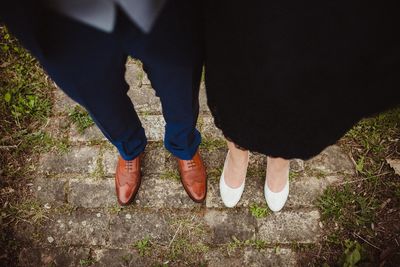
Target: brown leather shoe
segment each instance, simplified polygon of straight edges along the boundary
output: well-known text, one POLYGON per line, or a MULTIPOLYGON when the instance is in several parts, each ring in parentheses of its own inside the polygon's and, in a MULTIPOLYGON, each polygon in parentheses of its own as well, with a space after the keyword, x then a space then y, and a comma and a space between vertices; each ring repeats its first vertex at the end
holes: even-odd
POLYGON ((184 160, 178 159, 179 169, 180 174, 182 183, 185 190, 189 196, 192 200, 199 203, 204 201, 206 196, 207 186, 207 180, 205 167, 200 156, 199 152, 198 150, 191 160, 184 160))
POLYGON ((119 205, 124 206, 130 204, 135 197, 136 193, 137 193, 141 183, 140 157, 140 155, 134 159, 129 161, 125 160, 120 156, 118 157, 118 161, 115 178, 115 182, 117 198, 119 205))

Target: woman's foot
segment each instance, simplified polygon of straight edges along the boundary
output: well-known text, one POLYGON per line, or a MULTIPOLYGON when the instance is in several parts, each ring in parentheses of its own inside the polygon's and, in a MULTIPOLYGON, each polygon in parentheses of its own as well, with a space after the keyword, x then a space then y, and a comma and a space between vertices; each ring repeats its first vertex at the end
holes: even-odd
POLYGON ((267 157, 267 168, 265 185, 264 190, 266 201, 270 209, 275 212, 280 211, 283 207, 288 197, 289 191, 289 171, 290 161, 282 158, 277 158, 267 157))
POLYGON ((225 206, 230 207, 234 207, 239 201, 243 192, 244 188, 247 169, 249 158, 249 152, 241 150, 235 147, 233 143, 228 141, 228 148, 229 148, 225 162, 220 180, 220 194, 225 206))

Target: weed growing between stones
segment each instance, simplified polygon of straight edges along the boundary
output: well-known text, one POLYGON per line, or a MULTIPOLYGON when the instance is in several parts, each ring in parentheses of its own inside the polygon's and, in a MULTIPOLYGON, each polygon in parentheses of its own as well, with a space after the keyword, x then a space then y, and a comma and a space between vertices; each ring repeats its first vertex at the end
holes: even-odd
POLYGON ((133 246, 133 247, 137 249, 137 250, 141 256, 145 256, 150 254, 150 251, 152 244, 149 237, 147 237, 143 239, 136 242, 133 246))
POLYGON ((102 150, 101 150, 100 154, 96 161, 96 166, 94 170, 91 174, 92 177, 97 179, 101 179, 105 178, 106 174, 105 169, 103 162, 103 160, 104 154, 102 150))
POLYGON ((251 215, 258 219, 263 218, 264 218, 270 214, 270 210, 265 206, 265 204, 262 206, 256 203, 252 203, 249 208, 251 215))
POLYGON ((170 223, 172 229, 174 229, 174 234, 171 238, 170 242, 166 248, 167 261, 185 264, 190 266, 194 265, 198 265, 202 254, 203 254, 209 250, 209 248, 203 239, 206 235, 206 231, 201 223, 196 222, 196 215, 194 215, 190 218, 184 218, 176 220, 172 220, 170 223))
POLYGON ((226 251, 229 256, 234 255, 238 249, 242 250, 247 247, 252 247, 258 249, 256 250, 260 250, 268 248, 269 244, 266 242, 262 240, 256 239, 250 239, 241 241, 234 236, 233 235, 232 240, 232 241, 226 244, 225 243, 226 249, 226 251))
MULTIPOLYGON (((196 215, 188 215, 188 216, 173 218, 168 222, 172 234, 170 237, 169 241, 161 243, 155 239, 148 237, 142 239, 135 242, 132 246, 137 251, 140 256, 155 262, 160 262, 152 266, 204 266, 202 262, 204 254, 209 251, 209 248, 205 241, 207 234, 203 224, 197 221, 196 215)), ((132 255, 124 255, 125 262, 131 261, 132 255)))
POLYGON ((12 216, 16 223, 17 222, 27 222, 32 224, 35 225, 41 224, 42 221, 49 218, 47 216, 48 212, 46 208, 41 206, 40 204, 32 200, 26 200, 26 201, 13 205, 15 204, 10 204, 10 207, 8 211, 8 216, 12 216))
POLYGON ((88 128, 94 124, 93 120, 91 118, 86 110, 83 107, 76 105, 73 110, 72 109, 68 115, 69 119, 74 123, 77 128, 78 132, 81 134, 88 128))
POLYGON ((388 165, 387 160, 400 158, 400 107, 378 115, 372 118, 362 120, 354 127, 339 141, 339 145, 348 153, 354 164, 356 175, 351 176, 347 175, 343 182, 336 186, 328 187, 317 202, 324 225, 324 230, 320 247, 308 251, 302 259, 303 264, 333 266, 337 264, 344 266, 366 265, 371 266, 395 266, 400 260, 400 225, 396 222, 400 221, 400 200, 399 195, 400 181, 399 176, 395 174, 393 169, 388 165))
POLYGON ((109 207, 108 210, 111 214, 117 214, 123 210, 123 208, 117 204, 116 205, 109 207))

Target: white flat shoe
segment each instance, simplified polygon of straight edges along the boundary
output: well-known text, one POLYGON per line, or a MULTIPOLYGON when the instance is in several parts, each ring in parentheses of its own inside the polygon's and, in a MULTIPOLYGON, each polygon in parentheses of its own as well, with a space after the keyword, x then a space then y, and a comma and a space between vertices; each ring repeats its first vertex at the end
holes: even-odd
POLYGON ((288 179, 282 191, 278 192, 273 192, 269 189, 267 181, 265 183, 264 191, 267 204, 271 211, 276 212, 280 211, 284 206, 287 200, 289 193, 289 181, 288 179))
POLYGON ((222 174, 221 174, 219 186, 220 190, 220 195, 223 202, 225 206, 231 208, 235 206, 239 201, 241 197, 244 190, 245 184, 245 179, 243 182, 238 188, 232 188, 226 184, 224 176, 225 168, 227 161, 229 153, 229 150, 228 152, 225 161, 222 174))

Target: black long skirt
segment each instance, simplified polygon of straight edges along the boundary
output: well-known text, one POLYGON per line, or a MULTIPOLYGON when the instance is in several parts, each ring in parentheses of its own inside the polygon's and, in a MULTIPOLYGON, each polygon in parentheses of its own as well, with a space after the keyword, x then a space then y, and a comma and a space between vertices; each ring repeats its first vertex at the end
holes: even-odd
POLYGON ((278 0, 267 1, 209 0, 206 7, 206 84, 208 104, 218 126, 226 136, 242 147, 271 156, 287 158, 309 158, 316 155, 329 145, 334 143, 362 118, 398 105, 400 100, 400 14, 395 1, 351 1, 337 0, 333 1, 309 0, 304 1, 278 0))

